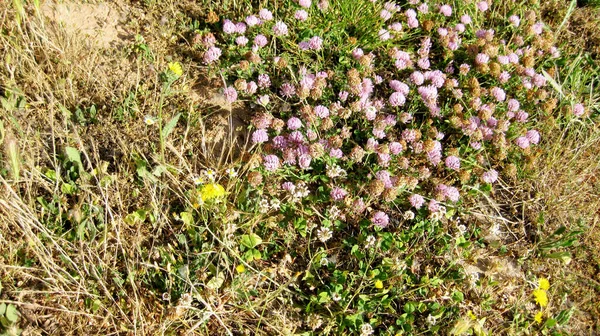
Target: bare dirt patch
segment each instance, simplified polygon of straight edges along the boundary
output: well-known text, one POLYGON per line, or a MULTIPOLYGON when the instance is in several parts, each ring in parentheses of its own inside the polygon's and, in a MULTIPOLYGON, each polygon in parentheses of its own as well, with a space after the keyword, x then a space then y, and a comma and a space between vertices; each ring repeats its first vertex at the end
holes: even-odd
POLYGON ((86 3, 64 2, 58 3, 54 1, 47 1, 42 7, 42 13, 54 24, 64 27, 65 31, 70 35, 74 35, 81 34, 87 37, 91 37, 96 44, 100 47, 105 48, 117 45, 121 41, 128 35, 121 24, 126 18, 126 14, 122 8, 118 8, 114 3, 100 3, 96 4, 86 3))

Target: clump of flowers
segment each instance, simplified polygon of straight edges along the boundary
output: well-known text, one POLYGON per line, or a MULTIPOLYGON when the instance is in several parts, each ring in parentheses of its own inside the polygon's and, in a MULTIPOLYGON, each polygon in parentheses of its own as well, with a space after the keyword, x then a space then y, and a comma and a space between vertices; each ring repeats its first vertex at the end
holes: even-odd
MULTIPOLYGON (((361 237, 365 247, 374 248, 377 234, 396 230, 398 221, 420 219, 440 221, 451 215, 451 209, 459 206, 470 188, 489 190, 499 180, 503 165, 530 155, 543 139, 535 126, 540 112, 553 110, 564 104, 553 98, 543 71, 559 54, 553 43, 553 36, 534 18, 517 16, 501 17, 493 2, 481 1, 457 4, 411 2, 402 7, 392 2, 369 4, 369 27, 343 44, 334 31, 318 29, 320 20, 338 15, 335 7, 322 0, 314 7, 312 2, 302 0, 276 14, 265 8, 244 17, 224 19, 221 31, 206 33, 200 44, 204 62, 211 68, 219 64, 226 83, 222 93, 230 103, 248 103, 255 111, 250 127, 251 154, 254 159, 245 178, 248 183, 248 196, 256 200, 256 210, 280 218, 304 236, 313 233, 314 243, 320 244, 345 238, 339 231, 348 230, 361 237), (485 26, 494 19, 503 24, 492 27, 485 26), (276 208, 265 200, 279 200, 276 208), (312 225, 299 223, 299 217, 312 225)), ((586 114, 584 105, 569 103, 568 111, 576 118, 586 114)), ((546 289, 539 287, 533 294, 542 308, 547 304, 546 289)), ((370 324, 365 323, 363 333, 368 335, 370 324)))

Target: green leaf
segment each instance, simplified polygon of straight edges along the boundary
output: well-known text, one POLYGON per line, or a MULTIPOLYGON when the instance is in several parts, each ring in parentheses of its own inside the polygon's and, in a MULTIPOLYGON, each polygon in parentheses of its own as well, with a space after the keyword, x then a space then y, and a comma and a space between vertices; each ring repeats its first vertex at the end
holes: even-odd
POLYGON ((6 309, 5 316, 9 321, 13 323, 17 322, 19 318, 19 314, 17 309, 15 305, 9 304, 6 309))
POLYGON ((190 224, 191 226, 194 222, 193 214, 189 212, 181 212, 180 215, 180 217, 183 223, 189 226, 190 224))
POLYGON ((7 305, 5 303, 1 303, 3 304, 0 304, 0 315, 4 315, 6 310, 7 305))
POLYGON ((461 302, 464 301, 464 295, 463 293, 459 291, 455 291, 452 295, 452 299, 457 302, 461 302))
POLYGON ((556 322, 560 325, 565 325, 568 323, 572 316, 574 312, 575 308, 573 306, 572 308, 564 310, 561 311, 556 317, 556 322))
POLYGON ((246 247, 250 249, 254 248, 255 246, 259 245, 263 242, 262 241, 261 237, 253 233, 252 234, 246 235, 242 235, 241 240, 241 244, 246 247))
POLYGON ((554 319, 550 318, 544 323, 544 326, 550 328, 554 327, 557 323, 558 322, 554 319))
POLYGON ((210 280, 209 279, 208 283, 205 285, 209 288, 214 290, 218 289, 223 285, 225 278, 223 274, 224 273, 219 273, 219 274, 215 276, 210 280))
POLYGON ((172 132, 176 125, 181 115, 181 113, 178 113, 166 124, 162 130, 162 134, 163 138, 166 138, 172 132))
POLYGON ((83 166, 80 153, 76 148, 67 146, 65 149, 65 154, 68 160, 72 162, 77 163, 78 169, 81 170, 83 169, 83 166))

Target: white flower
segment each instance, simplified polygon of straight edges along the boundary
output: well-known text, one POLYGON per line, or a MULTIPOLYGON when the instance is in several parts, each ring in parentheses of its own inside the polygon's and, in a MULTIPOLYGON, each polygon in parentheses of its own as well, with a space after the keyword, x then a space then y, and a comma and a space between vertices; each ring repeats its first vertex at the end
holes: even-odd
POLYGON ((434 324, 435 326, 437 322, 437 318, 434 316, 430 314, 429 314, 426 319, 427 323, 433 326, 434 324))
POLYGON ((237 171, 233 168, 228 168, 226 171, 226 172, 230 178, 234 178, 238 176, 238 175, 237 171))
POLYGON ((215 181, 216 177, 216 172, 212 169, 208 169, 203 172, 203 175, 211 181, 215 181))
POLYGON ((365 249, 368 249, 375 246, 376 240, 376 238, 372 235, 370 235, 366 238, 365 243, 365 249))
POLYGON ((461 224, 457 226, 457 228, 461 234, 464 234, 467 230, 466 226, 463 224, 461 224))
POLYGON ((408 209, 405 213, 404 211, 403 218, 406 220, 411 220, 415 218, 415 216, 414 212, 413 212, 409 210, 408 209))
POLYGON ((259 202, 258 206, 259 212, 262 213, 266 213, 268 212, 270 208, 269 201, 265 199, 263 199, 259 202))
POLYGON ((327 266, 329 264, 329 260, 325 257, 323 257, 322 259, 321 257, 320 264, 322 266, 327 266))
POLYGON ((281 203, 279 199, 272 199, 271 202, 271 206, 270 204, 271 209, 277 210, 281 209, 280 208, 281 203))
POLYGON ((157 121, 158 120, 154 117, 149 115, 146 115, 144 118, 144 122, 145 124, 150 126, 155 124, 157 121))
POLYGON ((195 185, 199 185, 204 183, 205 181, 203 177, 201 176, 194 176, 192 179, 192 180, 195 185))
POLYGON ((374 332, 374 330, 372 326, 368 323, 365 323, 361 325, 360 330, 361 333, 359 334, 362 336, 368 336, 373 334, 374 332))
POLYGON ((333 301, 337 302, 341 300, 342 298, 340 294, 335 292, 331 294, 331 297, 333 301))
POLYGON ((317 236, 320 241, 324 243, 325 242, 329 240, 332 236, 332 230, 327 227, 321 227, 317 232, 317 236))
POLYGON ((341 168, 341 167, 337 165, 332 165, 334 166, 327 165, 326 173, 329 178, 342 177, 346 176, 346 171, 341 168))
POLYGON ((334 220, 339 218, 341 214, 341 210, 336 206, 334 204, 329 210, 329 215, 331 220, 334 220))

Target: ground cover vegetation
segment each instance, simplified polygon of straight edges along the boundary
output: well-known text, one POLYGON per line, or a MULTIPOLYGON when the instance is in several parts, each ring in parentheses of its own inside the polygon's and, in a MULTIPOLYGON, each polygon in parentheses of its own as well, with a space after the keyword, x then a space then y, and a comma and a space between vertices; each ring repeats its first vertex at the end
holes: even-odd
POLYGON ((242 335, 592 335, 600 331, 600 290, 598 146, 598 76, 597 3, 538 1, 189 1, 47 2, 15 0, 1 4, 1 66, 0 166, 0 331, 5 334, 242 335))

